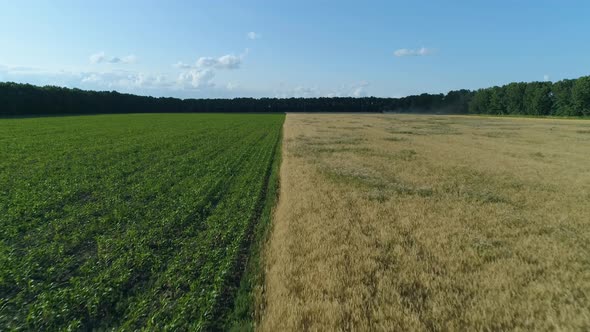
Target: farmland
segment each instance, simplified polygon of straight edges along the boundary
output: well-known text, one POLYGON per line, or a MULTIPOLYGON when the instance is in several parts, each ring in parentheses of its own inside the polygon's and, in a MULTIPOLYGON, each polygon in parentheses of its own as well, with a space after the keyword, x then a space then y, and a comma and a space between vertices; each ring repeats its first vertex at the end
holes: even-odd
POLYGON ((132 114, 0 119, 0 330, 239 330, 255 328, 264 331, 337 330, 586 330, 590 328, 590 218, 590 122, 583 120, 384 114, 287 114, 239 114, 132 114))
POLYGON ((261 211, 267 211, 267 188, 280 138, 284 115, 141 114, 9 119, 0 119, 0 325, 3 330, 78 330, 118 328, 123 330, 208 329, 221 327, 242 269, 244 257, 261 211))
POLYGON ((258 300, 265 309, 260 328, 265 331, 338 330, 434 331, 509 330, 590 330, 590 122, 575 120, 507 118, 457 116, 288 114, 285 122, 280 197, 266 253, 266 293, 258 300))

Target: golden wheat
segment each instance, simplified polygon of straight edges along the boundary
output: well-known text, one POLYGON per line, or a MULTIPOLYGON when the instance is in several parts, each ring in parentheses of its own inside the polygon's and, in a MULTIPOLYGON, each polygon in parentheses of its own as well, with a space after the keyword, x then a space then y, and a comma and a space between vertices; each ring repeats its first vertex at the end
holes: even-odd
POLYGON ((266 251, 266 279, 260 305, 263 313, 259 328, 266 331, 343 330, 589 330, 590 323, 590 122, 571 120, 463 117, 457 116, 289 114, 285 123, 280 199, 266 251))

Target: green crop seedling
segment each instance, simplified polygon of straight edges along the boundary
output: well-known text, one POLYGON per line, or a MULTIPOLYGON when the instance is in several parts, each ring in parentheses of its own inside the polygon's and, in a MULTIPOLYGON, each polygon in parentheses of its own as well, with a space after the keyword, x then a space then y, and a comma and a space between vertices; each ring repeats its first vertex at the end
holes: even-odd
POLYGON ((0 120, 0 267, 0 325, 10 330, 151 329, 209 329, 218 325, 222 310, 228 306, 228 283, 233 283, 240 271, 240 252, 245 248, 265 198, 267 183, 285 115, 225 114, 145 114, 141 115, 112 115, 0 120))

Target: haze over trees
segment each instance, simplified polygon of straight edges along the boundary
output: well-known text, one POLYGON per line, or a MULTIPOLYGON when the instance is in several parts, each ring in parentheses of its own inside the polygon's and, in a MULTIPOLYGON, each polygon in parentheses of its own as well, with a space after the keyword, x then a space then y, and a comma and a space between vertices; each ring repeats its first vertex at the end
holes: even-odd
POLYGON ((0 83, 0 115, 96 114, 107 113, 163 113, 186 112, 373 112, 471 114, 547 116, 590 116, 590 75, 575 79, 567 79, 553 83, 549 82, 512 83, 473 91, 463 89, 451 91, 446 94, 430 94, 426 93, 399 98, 354 97, 280 98, 188 99, 141 96, 119 93, 115 91, 89 91, 51 86, 40 87, 27 84, 9 83, 0 83))

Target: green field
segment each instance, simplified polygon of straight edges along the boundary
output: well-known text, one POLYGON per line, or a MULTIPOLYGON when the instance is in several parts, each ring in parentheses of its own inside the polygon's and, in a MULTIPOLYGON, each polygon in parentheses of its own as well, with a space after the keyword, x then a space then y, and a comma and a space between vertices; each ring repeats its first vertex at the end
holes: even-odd
POLYGON ((0 326, 8 330, 39 330, 111 328, 126 329, 218 329, 225 313, 232 305, 232 291, 241 273, 245 249, 266 202, 267 188, 280 137, 284 115, 224 114, 152 114, 148 115, 114 115, 13 119, 0 119, 0 326))

